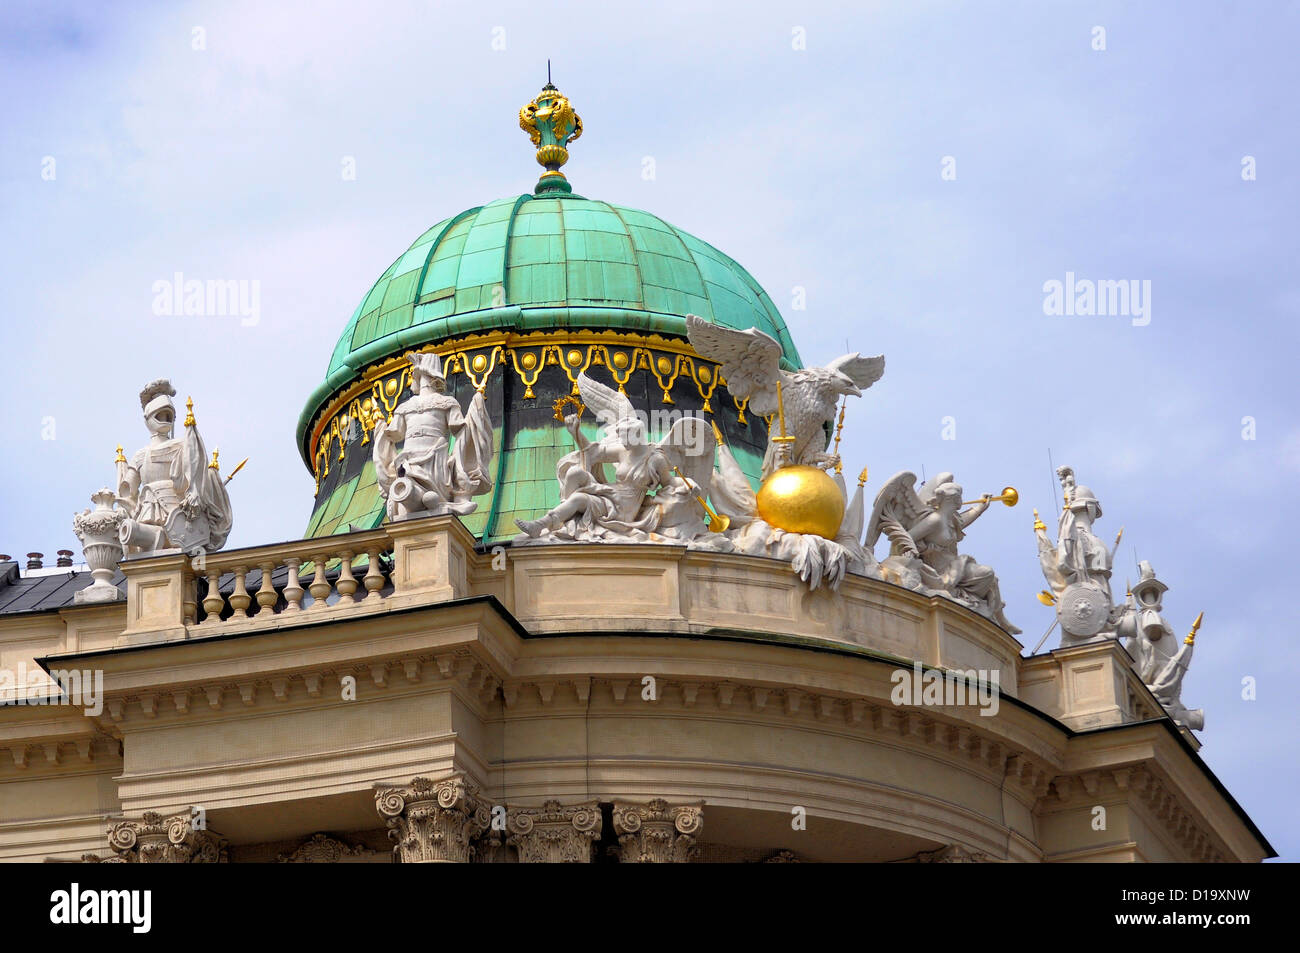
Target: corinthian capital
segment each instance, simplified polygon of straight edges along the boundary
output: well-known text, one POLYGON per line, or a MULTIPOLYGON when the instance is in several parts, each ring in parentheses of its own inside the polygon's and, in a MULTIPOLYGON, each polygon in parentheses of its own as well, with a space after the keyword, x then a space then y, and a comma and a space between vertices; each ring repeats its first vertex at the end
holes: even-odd
POLYGON ((601 835, 602 821, 599 805, 595 801, 563 807, 557 800, 548 800, 539 808, 519 808, 509 810, 507 822, 507 843, 517 848, 520 863, 591 863, 595 843, 601 835))
POLYGON ((697 852, 696 837, 702 828, 702 802, 674 805, 662 799, 656 799, 644 804, 615 801, 613 813, 614 827, 620 843, 620 862, 665 863, 688 863, 697 852))
POLYGON ((227 861, 226 840, 219 835, 205 829, 194 829, 189 813, 167 816, 154 812, 145 812, 140 821, 126 820, 113 824, 107 831, 109 845, 116 855, 102 862, 149 863, 221 863, 227 861))
POLYGON ((375 794, 377 811, 385 819, 401 863, 469 862, 473 854, 472 841, 488 829, 490 821, 489 807, 474 785, 459 772, 439 781, 417 776, 408 786, 377 789, 375 794))

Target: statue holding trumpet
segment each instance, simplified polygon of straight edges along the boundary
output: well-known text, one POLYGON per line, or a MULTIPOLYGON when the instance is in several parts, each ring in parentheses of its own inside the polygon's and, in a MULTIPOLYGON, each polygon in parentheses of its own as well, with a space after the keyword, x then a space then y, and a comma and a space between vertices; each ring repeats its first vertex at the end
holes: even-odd
POLYGON ((963 490, 949 471, 938 474, 916 489, 916 474, 905 470, 891 478, 878 493, 867 531, 866 548, 871 551, 883 533, 890 541, 891 553, 880 565, 887 580, 918 590, 943 593, 991 619, 1014 635, 1022 631, 1007 620, 995 570, 958 550, 967 528, 995 502, 1014 507, 1020 498, 1014 487, 1006 487, 999 495, 986 494, 975 500, 963 501, 963 490))

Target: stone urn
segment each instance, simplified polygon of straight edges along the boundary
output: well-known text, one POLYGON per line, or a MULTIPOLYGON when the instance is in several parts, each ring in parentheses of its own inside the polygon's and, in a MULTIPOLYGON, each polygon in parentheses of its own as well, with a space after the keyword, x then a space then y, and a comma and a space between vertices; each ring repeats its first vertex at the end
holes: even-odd
POLYGON ((111 508, 116 498, 110 489, 102 488, 90 496, 96 507, 74 515, 73 528, 82 543, 84 555, 94 580, 92 585, 76 593, 73 601, 78 604, 115 601, 122 595, 111 581, 119 561, 123 558, 124 552, 118 536, 119 526, 126 517, 125 512, 111 508))

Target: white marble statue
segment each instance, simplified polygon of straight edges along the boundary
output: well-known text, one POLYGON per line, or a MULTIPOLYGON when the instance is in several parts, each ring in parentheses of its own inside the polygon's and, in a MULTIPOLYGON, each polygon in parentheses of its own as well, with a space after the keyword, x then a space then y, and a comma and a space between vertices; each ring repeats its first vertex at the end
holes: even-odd
POLYGON ((983 614, 1014 635, 1021 631, 1007 620, 997 578, 993 569, 958 551, 967 527, 986 511, 993 498, 988 496, 962 510, 962 487, 954 482, 952 473, 940 473, 915 490, 916 476, 906 470, 893 476, 878 493, 867 531, 866 548, 872 551, 882 534, 890 540, 891 554, 880 564, 884 578, 920 592, 941 593, 983 614))
POLYGON ((126 555, 176 549, 189 553, 215 552, 224 545, 233 523, 230 502, 214 457, 210 462, 192 412, 192 401, 184 423, 184 434, 173 438, 175 408, 171 399, 177 393, 168 380, 162 379, 150 383, 139 395, 145 423, 151 434, 150 444, 133 455, 129 461, 119 455, 117 466, 116 503, 126 514, 119 527, 119 539, 126 555))
POLYGON ((467 515, 478 507, 472 498, 492 489, 492 425, 482 392, 476 393, 465 414, 456 399, 446 393, 446 382, 439 355, 409 352, 405 355, 412 365, 412 396, 398 405, 386 423, 377 409, 372 452, 379 489, 385 499, 388 520, 447 514, 467 515), (449 446, 453 435, 456 439, 454 450, 449 446))
POLYGON ((1179 640, 1172 628, 1162 616, 1163 595, 1169 588, 1157 578, 1149 562, 1143 561, 1139 564, 1140 580, 1131 589, 1119 614, 1115 631, 1132 657, 1135 671, 1176 723, 1199 731, 1205 726, 1203 709, 1187 709, 1181 700, 1182 682, 1193 655, 1195 635, 1200 623, 1200 616, 1185 640, 1179 640))
POLYGON ((1105 544, 1093 531, 1093 525, 1102 514, 1101 506, 1091 488, 1076 483, 1074 471, 1067 465, 1056 470, 1064 492, 1064 504, 1059 521, 1057 541, 1053 542, 1040 522, 1035 525, 1040 565, 1053 597, 1062 631, 1062 645, 1072 645, 1112 637, 1115 618, 1111 588, 1112 554, 1105 544))
POLYGON ((781 344, 757 328, 740 331, 719 326, 694 315, 686 315, 687 333, 691 344, 701 356, 719 363, 729 392, 738 400, 748 399, 750 412, 767 417, 778 412, 777 385, 780 381, 786 433, 795 439, 787 446, 772 438, 780 436, 775 427, 769 429, 769 441, 762 472, 764 479, 785 463, 812 465, 828 470, 840 462, 837 454, 827 452, 827 424, 834 419, 838 400, 843 395, 859 396, 884 374, 884 355, 866 358, 857 353, 844 355, 824 367, 806 368, 791 372, 780 369, 781 344))
POLYGON ((559 460, 557 470, 562 502, 537 520, 515 520, 521 531, 515 543, 556 540, 579 541, 688 541, 698 537, 719 536, 707 532, 702 498, 708 498, 712 488, 715 439, 708 422, 688 415, 677 420, 663 440, 653 442, 648 438, 645 423, 626 396, 580 373, 577 382, 583 404, 592 409, 603 428, 603 437, 592 443, 580 431, 579 414, 569 413, 563 421, 577 448, 559 460))

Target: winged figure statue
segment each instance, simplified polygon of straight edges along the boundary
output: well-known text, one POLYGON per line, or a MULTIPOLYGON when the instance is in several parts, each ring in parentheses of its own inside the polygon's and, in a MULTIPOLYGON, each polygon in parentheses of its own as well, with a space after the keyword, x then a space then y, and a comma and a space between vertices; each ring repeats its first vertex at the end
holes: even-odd
POLYGON ((812 465, 827 469, 839 462, 837 454, 827 453, 827 424, 834 420, 838 399, 844 395, 861 396, 861 392, 880 379, 884 371, 884 356, 864 357, 857 353, 843 355, 824 367, 809 367, 792 372, 781 369, 782 346, 773 337, 753 327, 744 331, 721 327, 694 315, 686 315, 687 333, 691 344, 702 357, 719 362, 729 391, 737 400, 749 400, 748 408, 758 415, 769 416, 778 412, 777 383, 781 384, 786 432, 795 438, 790 447, 788 460, 781 460, 781 444, 770 439, 780 434, 771 431, 762 471, 764 479, 784 463, 812 465))
POLYGON ((592 443, 581 432, 579 414, 567 414, 563 420, 577 447, 556 464, 562 502, 537 520, 515 520, 522 532, 516 543, 537 539, 574 540, 616 539, 643 540, 656 538, 689 540, 705 533, 704 512, 700 499, 708 497, 712 486, 715 439, 708 421, 688 415, 677 420, 662 439, 652 443, 644 420, 625 395, 581 373, 576 381, 583 404, 592 409, 603 428, 603 437, 592 443))
POLYGON ((994 569, 957 550, 965 531, 990 505, 988 498, 961 510, 963 490, 948 472, 938 474, 916 490, 916 475, 908 470, 891 477, 878 494, 867 529, 866 548, 871 551, 882 534, 890 540, 891 554, 880 566, 886 579, 916 590, 942 592, 991 619, 1014 635, 1022 631, 1007 621, 994 569))

